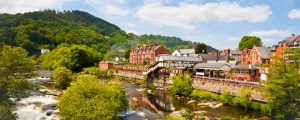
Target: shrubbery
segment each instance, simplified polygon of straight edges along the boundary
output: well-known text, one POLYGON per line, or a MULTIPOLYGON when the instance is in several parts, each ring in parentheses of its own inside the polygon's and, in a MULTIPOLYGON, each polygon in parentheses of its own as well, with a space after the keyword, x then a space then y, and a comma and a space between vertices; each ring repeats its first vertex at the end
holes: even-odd
POLYGON ((53 75, 54 83, 54 87, 62 89, 66 89, 70 84, 70 83, 72 80, 71 75, 72 77, 72 71, 67 69, 68 68, 63 67, 59 67, 55 69, 53 75))
POLYGON ((211 101, 218 100, 218 96, 216 94, 206 91, 197 90, 193 90, 193 92, 189 95, 190 97, 198 99, 202 101, 211 101))
POLYGON ((64 119, 68 120, 72 119, 81 120, 83 119, 88 120, 114 120, 118 118, 119 113, 126 110, 128 106, 128 102, 126 97, 125 92, 121 84, 114 82, 115 83, 107 82, 98 82, 96 76, 79 76, 76 81, 72 83, 72 84, 62 95, 59 100, 58 107, 60 111, 60 116, 64 119))
POLYGON ((193 90, 192 85, 192 80, 193 80, 190 76, 189 74, 182 74, 178 76, 175 76, 171 79, 173 80, 173 85, 171 87, 171 91, 174 95, 175 94, 186 96, 190 95, 190 94, 192 91, 193 90))

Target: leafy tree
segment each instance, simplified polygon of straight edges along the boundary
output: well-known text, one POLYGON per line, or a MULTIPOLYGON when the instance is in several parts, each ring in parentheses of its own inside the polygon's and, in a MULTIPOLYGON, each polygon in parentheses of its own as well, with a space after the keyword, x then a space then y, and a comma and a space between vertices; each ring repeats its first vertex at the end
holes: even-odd
POLYGON ((207 53, 207 46, 203 43, 198 43, 197 45, 196 43, 195 52, 196 54, 205 53, 207 53))
POLYGON ((119 113, 127 109, 128 105, 127 99, 125 95, 125 92, 123 88, 120 83, 113 83, 97 82, 96 76, 80 76, 71 86, 67 88, 67 89, 60 98, 58 105, 60 112, 61 117, 66 120, 75 119, 98 120, 98 119, 105 120, 112 120, 117 119, 119 113))
POLYGON ((58 48, 51 51, 41 56, 40 55, 41 67, 43 68, 50 69, 50 70, 54 69, 58 67, 65 67, 73 71, 79 71, 83 68, 88 66, 92 66, 96 64, 102 59, 102 55, 95 50, 91 48, 84 45, 77 45, 61 44, 58 48))
MULTIPOLYGON (((270 70, 270 79, 266 82, 267 87, 268 99, 268 104, 272 116, 276 116, 277 118, 286 119, 292 119, 299 118, 300 112, 300 95, 299 97, 300 91, 300 68, 297 64, 297 60, 293 63, 289 63, 281 61, 276 61, 276 62, 272 64, 272 68, 270 70)), ((299 58, 298 54, 294 54, 294 58, 299 58)))
POLYGON ((192 85, 192 79, 189 74, 180 74, 182 75, 175 76, 171 79, 173 80, 173 85, 171 87, 171 92, 174 94, 182 95, 186 96, 190 95, 193 90, 192 85))
POLYGON ((223 91, 220 96, 219 99, 220 97, 220 101, 222 101, 224 103, 232 105, 233 103, 232 104, 233 100, 233 97, 230 92, 231 91, 223 91))
POLYGON ((53 75, 54 81, 54 85, 56 88, 65 89, 70 85, 70 83, 72 80, 71 75, 72 77, 72 71, 71 71, 64 67, 59 67, 55 69, 53 75))
POLYGON ((13 103, 9 98, 20 98, 25 96, 26 95, 24 91, 30 89, 31 85, 26 79, 32 76, 33 74, 34 67, 32 59, 27 56, 28 55, 27 51, 22 48, 18 47, 5 46, 1 49, 0 58, 0 118, 5 119, 14 119, 15 115, 11 113, 12 109, 13 103))
POLYGON ((262 43, 260 38, 255 36, 244 36, 239 43, 238 48, 240 50, 242 50, 246 48, 247 49, 251 49, 254 45, 257 46, 262 46, 262 43))

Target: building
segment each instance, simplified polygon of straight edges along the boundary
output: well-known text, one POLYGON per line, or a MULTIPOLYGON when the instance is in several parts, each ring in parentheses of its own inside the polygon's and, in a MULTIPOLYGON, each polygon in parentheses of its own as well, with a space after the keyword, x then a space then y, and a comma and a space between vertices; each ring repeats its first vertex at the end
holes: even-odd
POLYGON ((248 81, 259 81, 260 77, 259 69, 252 65, 248 64, 240 64, 236 66, 231 68, 231 79, 235 80, 248 81))
POLYGON ((242 51, 236 50, 226 49, 221 51, 220 51, 219 55, 223 55, 228 56, 229 55, 230 60, 233 60, 237 62, 240 62, 241 60, 242 51))
POLYGON ((51 49, 47 49, 43 48, 42 50, 41 48, 41 54, 43 54, 51 51, 49 50, 51 49))
POLYGON ((141 64, 145 61, 146 61, 151 64, 155 62, 156 61, 156 57, 163 54, 169 54, 169 53, 164 46, 160 45, 152 45, 142 46, 140 45, 136 47, 132 49, 131 48, 130 55, 130 63, 133 64, 141 64))
POLYGON ((114 61, 119 62, 123 60, 125 60, 127 59, 123 56, 115 56, 114 59, 114 61))
POLYGON ((196 77, 201 77, 210 79, 211 78, 228 78, 229 76, 229 74, 231 67, 232 66, 226 63, 199 63, 197 64, 193 67, 193 68, 195 72, 196 77))
POLYGON ((272 51, 272 56, 276 56, 277 57, 282 58, 287 61, 293 61, 288 58, 288 56, 292 54, 290 53, 285 53, 286 50, 291 50, 295 48, 299 48, 300 46, 300 35, 295 36, 293 33, 292 36, 288 37, 287 37, 283 40, 278 42, 278 44, 274 45, 273 44, 272 51))
POLYGON ((171 55, 174 56, 190 56, 197 57, 198 55, 199 54, 195 54, 195 49, 176 49, 176 51, 175 49, 171 55))
POLYGON ((216 54, 218 55, 210 54, 199 54, 199 56, 203 61, 203 62, 207 63, 205 62, 209 63, 220 62, 224 62, 222 63, 228 62, 228 56, 224 55, 220 55, 216 54))
POLYGON ((113 69, 114 63, 112 62, 107 61, 103 60, 104 61, 99 62, 99 68, 105 70, 109 69, 113 69))
POLYGON ((150 65, 148 70, 143 74, 148 75, 152 73, 153 74, 160 75, 160 73, 166 73, 170 75, 168 76, 172 76, 177 75, 184 72, 185 71, 189 68, 191 68, 196 64, 204 61, 202 59, 198 57, 186 56, 178 56, 166 55, 164 56, 159 56, 157 62, 154 64, 150 65))
POLYGON ((273 49, 270 47, 257 47, 255 46, 251 49, 244 49, 242 52, 241 59, 241 63, 244 64, 252 64, 257 65, 266 64, 270 64, 271 50, 273 49))

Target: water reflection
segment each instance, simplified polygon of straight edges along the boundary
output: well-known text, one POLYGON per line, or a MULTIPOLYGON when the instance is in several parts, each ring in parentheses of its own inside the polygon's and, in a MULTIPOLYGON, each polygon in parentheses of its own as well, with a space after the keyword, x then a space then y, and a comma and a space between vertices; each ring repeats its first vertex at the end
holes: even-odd
POLYGON ((208 106, 204 106, 196 105, 199 103, 195 103, 187 104, 190 99, 180 97, 176 97, 172 95, 171 96, 169 91, 161 90, 155 90, 150 93, 147 92, 143 87, 134 85, 135 84, 124 82, 123 84, 127 87, 126 94, 128 97, 130 105, 130 111, 139 112, 140 112, 140 115, 136 114, 132 114, 131 116, 124 116, 123 119, 129 120, 134 119, 138 120, 145 119, 159 119, 173 111, 182 110, 180 109, 186 108, 197 113, 201 113, 210 118, 211 119, 216 119, 220 118, 224 116, 230 116, 234 118, 238 119, 243 116, 248 116, 252 118, 252 117, 263 120, 267 120, 270 118, 261 112, 257 111, 251 111, 244 109, 241 108, 224 105, 220 106, 221 107, 213 108, 208 106))

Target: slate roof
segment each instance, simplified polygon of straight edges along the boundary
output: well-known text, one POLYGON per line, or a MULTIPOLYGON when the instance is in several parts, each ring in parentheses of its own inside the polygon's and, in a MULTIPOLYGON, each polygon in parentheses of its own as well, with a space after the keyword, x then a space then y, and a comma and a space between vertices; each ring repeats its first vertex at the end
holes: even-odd
POLYGON ((216 56, 218 55, 208 54, 199 54, 199 58, 200 56, 203 60, 204 61, 213 60, 217 60, 217 56, 218 58, 218 60, 228 60, 228 57, 224 55, 220 55, 216 56))
POLYGON ((266 59, 270 59, 271 53, 272 48, 270 47, 256 47, 257 50, 260 55, 260 57, 266 59))
POLYGON ((137 46, 136 48, 132 49, 136 52, 149 50, 150 51, 159 49, 159 48, 163 46, 161 45, 148 45, 146 46, 137 46))
POLYGON ((230 54, 241 55, 242 53, 242 51, 236 50, 230 50, 230 54))
POLYGON ((225 63, 200 63, 196 64, 193 68, 195 69, 204 68, 219 69, 220 69, 224 66, 228 66, 229 69, 226 70, 229 70, 230 69, 230 65, 229 65, 225 63))
POLYGON ((181 54, 195 54, 195 49, 178 49, 178 50, 180 53, 181 54))
POLYGON ((238 65, 237 65, 231 69, 248 69, 246 70, 255 69, 259 69, 254 66, 249 64, 240 64, 238 65))
POLYGON ((203 60, 201 58, 197 57, 183 56, 174 56, 169 55, 165 56, 160 56, 160 58, 164 61, 179 61, 194 62, 202 62, 203 60))

